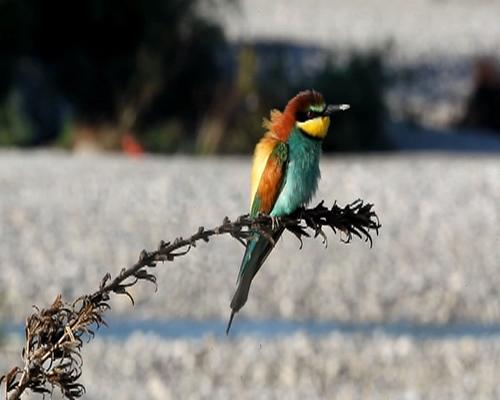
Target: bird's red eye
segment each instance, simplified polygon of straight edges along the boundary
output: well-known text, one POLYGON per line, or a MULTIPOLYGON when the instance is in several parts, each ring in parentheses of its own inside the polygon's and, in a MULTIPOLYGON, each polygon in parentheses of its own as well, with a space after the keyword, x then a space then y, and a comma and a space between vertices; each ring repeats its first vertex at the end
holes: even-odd
POLYGON ((307 113, 307 118, 310 119, 314 117, 314 113, 313 112, 309 110, 307 113))

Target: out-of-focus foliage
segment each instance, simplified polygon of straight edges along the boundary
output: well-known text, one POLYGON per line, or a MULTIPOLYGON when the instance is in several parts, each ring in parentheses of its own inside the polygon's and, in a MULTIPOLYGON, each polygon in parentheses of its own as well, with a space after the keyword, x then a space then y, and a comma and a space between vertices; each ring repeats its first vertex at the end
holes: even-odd
POLYGON ((465 113, 460 123, 462 126, 482 129, 500 134, 500 73, 493 58, 484 57, 477 60, 474 67, 475 71, 474 76, 474 86, 466 108, 465 113))
POLYGON ((386 76, 383 60, 384 51, 351 55, 348 61, 335 63, 335 54, 327 54, 321 67, 309 68, 307 63, 301 66, 297 59, 307 59, 307 54, 303 55, 294 47, 273 44, 259 47, 244 46, 239 53, 239 68, 236 81, 238 95, 232 94, 231 104, 232 110, 230 119, 226 122, 224 136, 219 138, 218 152, 250 152, 258 139, 263 134, 262 117, 269 117, 269 111, 273 108, 283 109, 289 99, 301 90, 313 88, 323 93, 326 101, 330 103, 349 103, 352 107, 348 112, 338 113, 333 116, 331 133, 327 136, 323 147, 327 151, 373 151, 390 149, 391 146, 384 133, 386 111, 384 96, 386 76))
POLYGON ((21 106, 21 99, 18 93, 13 92, 4 101, 0 106, 0 146, 22 146, 30 143, 33 139, 33 129, 21 106))
POLYGON ((314 77, 312 86, 321 89, 327 101, 337 103, 347 103, 351 105, 351 109, 347 112, 334 115, 332 119, 333 130, 325 140, 325 149, 336 151, 362 151, 385 150, 391 147, 384 134, 384 126, 386 115, 386 110, 384 102, 384 91, 385 79, 383 63, 383 53, 370 53, 368 54, 355 54, 346 65, 338 66, 329 61, 321 71, 314 77))
POLYGON ((161 153, 182 152, 193 152, 193 139, 184 132, 182 121, 178 120, 180 119, 172 118, 162 123, 151 127, 143 131, 140 138, 144 147, 150 151, 161 153))
MULTIPOLYGON (((218 51, 224 48, 225 43, 223 33, 217 25, 199 16, 197 12, 197 0, 92 0, 80 2, 32 0, 5 0, 0 3, 0 48, 2 52, 0 63, 0 99, 4 99, 25 77, 20 75, 20 64, 28 64, 40 71, 70 107, 76 120, 86 124, 112 123, 124 130, 141 130, 175 115, 186 125, 185 132, 193 131, 206 106, 210 103, 218 76, 218 51)), ((27 88, 26 98, 31 101, 36 93, 27 88)))
POLYGON ((286 42, 253 42, 227 45, 220 26, 199 13, 200 0, 147 0, 140 2, 129 0, 92 0, 81 2, 30 0, 2 0, 0 8, 0 145, 32 145, 52 143, 66 147, 112 149, 123 148, 123 137, 131 138, 147 151, 167 153, 179 151, 202 153, 249 153, 263 133, 262 120, 272 108, 282 109, 298 91, 311 88, 321 91, 328 102, 349 103, 353 106, 349 112, 335 115, 332 131, 325 143, 326 151, 356 151, 386 149, 388 145, 384 137, 384 69, 382 53, 358 54, 341 63, 325 50, 286 42))

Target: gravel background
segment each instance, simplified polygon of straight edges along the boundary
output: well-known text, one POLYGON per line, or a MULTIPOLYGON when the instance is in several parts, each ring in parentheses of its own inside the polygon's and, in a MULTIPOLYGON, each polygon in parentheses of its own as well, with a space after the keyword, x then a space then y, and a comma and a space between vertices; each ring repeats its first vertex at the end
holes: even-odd
MULTIPOLYGON (((498 367, 500 363, 500 339, 463 337, 444 340, 416 340, 407 336, 396 337, 334 334, 319 338, 298 334, 273 340, 246 338, 235 340, 207 337, 199 341, 179 340, 166 340, 153 335, 137 334, 122 343, 97 338, 85 348, 83 356, 85 361, 82 380, 88 389, 84 399, 150 399, 154 400, 189 399, 335 399, 343 400, 366 399, 382 400, 393 399, 417 400, 422 399, 456 400, 467 399, 499 399, 500 387, 498 381, 498 367)), ((17 362, 12 352, 0 358, 0 366, 3 370, 17 362)), ((61 398, 55 390, 53 398, 61 398)))
MULTIPOLYGON (((249 301, 241 314, 249 318, 310 319, 352 321, 395 321, 438 322, 461 321, 500 322, 500 159, 494 156, 404 155, 323 158, 322 179, 316 201, 321 199, 342 204, 360 197, 374 204, 383 224, 380 236, 375 239, 373 249, 360 241, 345 246, 333 235, 326 250, 319 240, 306 242, 301 252, 294 236, 285 235, 253 283, 249 301)), ((2 268, 0 286, 5 293, 6 317, 21 322, 33 304, 46 305, 61 291, 67 299, 95 289, 105 272, 115 273, 134 262, 142 248, 155 248, 160 241, 195 232, 200 225, 215 226, 226 215, 234 218, 247 210, 249 159, 193 159, 184 157, 129 159, 118 156, 78 156, 44 151, 31 153, 2 152, 0 156, 0 264, 2 268)), ((173 318, 227 318, 243 248, 231 238, 219 238, 208 244, 201 244, 188 257, 158 267, 158 293, 148 285, 139 286, 135 293, 139 305, 133 310, 125 299, 117 303, 114 312, 126 314, 133 311, 144 317, 173 318)))
MULTIPOLYGON (((255 280, 241 317, 258 319, 335 320, 358 322, 409 321, 416 324, 457 322, 500 323, 500 224, 500 158, 493 156, 404 154, 391 155, 323 158, 321 190, 315 198, 344 203, 359 197, 374 203, 384 225, 372 249, 360 241, 345 246, 333 235, 326 250, 319 240, 306 242, 302 252, 291 234, 284 237, 255 280)), ((4 299, 4 319, 20 322, 30 312, 32 304, 48 305, 61 289, 66 300, 95 289, 101 277, 133 262, 142 248, 154 248, 160 240, 192 232, 201 224, 213 226, 225 216, 236 217, 247 208, 249 158, 227 158, 145 157, 137 161, 114 155, 77 156, 50 151, 28 152, 4 151, 0 152, 0 286, 4 299)), ((87 384, 87 399, 187 398, 192 399, 232 398, 291 399, 337 398, 342 399, 493 399, 499 397, 500 336, 496 335, 455 336, 423 339, 407 334, 395 335, 374 332, 367 334, 335 333, 319 336, 298 333, 272 338, 241 335, 233 338, 169 339, 138 333, 120 342, 100 337, 85 347, 83 383, 87 384)), ((238 243, 225 237, 197 247, 187 258, 158 267, 159 292, 144 284, 134 292, 139 304, 133 309, 126 300, 114 301, 111 317, 227 319, 242 249, 238 243)), ((0 354, 0 372, 19 362, 19 344, 11 343, 0 354)))

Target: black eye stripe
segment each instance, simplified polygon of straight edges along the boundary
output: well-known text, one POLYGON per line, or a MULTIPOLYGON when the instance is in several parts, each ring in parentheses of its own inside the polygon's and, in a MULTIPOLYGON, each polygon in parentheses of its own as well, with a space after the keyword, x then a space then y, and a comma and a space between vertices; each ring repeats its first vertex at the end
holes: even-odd
POLYGON ((307 112, 301 111, 297 112, 296 116, 296 120, 300 122, 303 122, 317 117, 322 115, 324 113, 311 110, 305 111, 307 112))

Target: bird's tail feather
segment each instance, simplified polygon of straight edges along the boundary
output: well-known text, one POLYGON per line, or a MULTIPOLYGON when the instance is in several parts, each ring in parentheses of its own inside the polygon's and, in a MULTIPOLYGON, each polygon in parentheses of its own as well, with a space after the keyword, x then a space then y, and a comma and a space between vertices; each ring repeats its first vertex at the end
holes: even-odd
POLYGON ((233 309, 231 312, 230 318, 226 329, 226 337, 229 333, 229 329, 230 330, 235 313, 233 309))
POLYGON ((230 319, 227 327, 226 334, 228 333, 235 313, 236 313, 243 307, 247 300, 252 280, 274 247, 274 245, 281 235, 283 231, 283 228, 278 228, 272 235, 274 243, 270 242, 269 239, 262 235, 256 234, 254 238, 250 239, 241 265, 238 281, 238 286, 233 296, 230 306, 232 310, 230 319))

